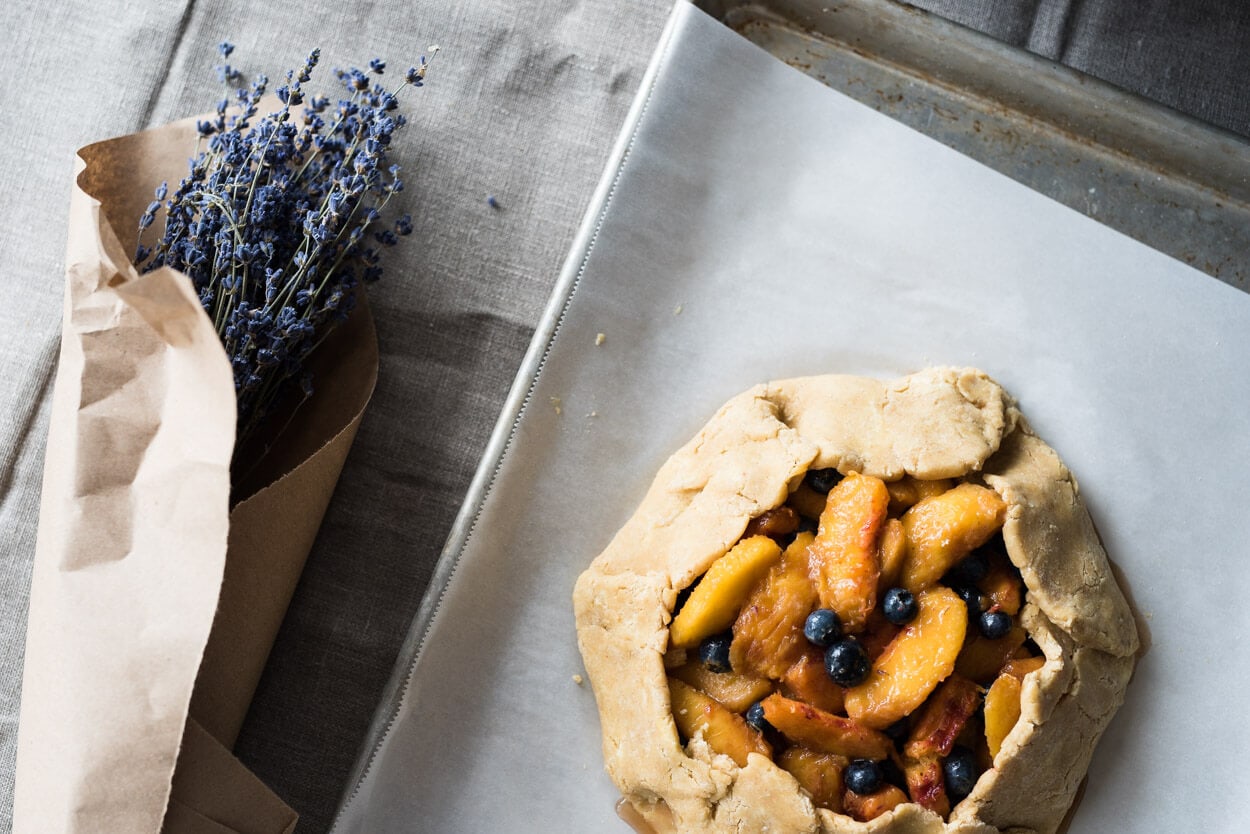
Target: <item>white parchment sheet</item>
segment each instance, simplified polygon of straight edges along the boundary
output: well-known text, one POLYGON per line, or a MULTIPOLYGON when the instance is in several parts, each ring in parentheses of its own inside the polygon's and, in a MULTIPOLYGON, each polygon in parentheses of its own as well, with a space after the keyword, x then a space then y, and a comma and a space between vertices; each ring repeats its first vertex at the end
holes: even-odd
POLYGON ((1129 689, 1127 702, 1098 749, 1071 832, 1241 832, 1250 786, 1238 761, 1250 744, 1245 688, 1249 683, 1250 497, 1250 297, 1091 221, 818 84, 686 5, 678 5, 565 275, 574 288, 497 471, 484 494, 472 529, 430 627, 396 721, 335 830, 344 834, 629 831, 613 812, 617 794, 602 769, 598 720, 591 689, 572 680, 580 671, 570 600, 574 580, 632 512, 657 468, 728 398, 762 380, 832 372, 892 377, 933 364, 979 365, 1014 393, 1034 426, 1074 470, 1110 554, 1121 569, 1153 642, 1129 689))

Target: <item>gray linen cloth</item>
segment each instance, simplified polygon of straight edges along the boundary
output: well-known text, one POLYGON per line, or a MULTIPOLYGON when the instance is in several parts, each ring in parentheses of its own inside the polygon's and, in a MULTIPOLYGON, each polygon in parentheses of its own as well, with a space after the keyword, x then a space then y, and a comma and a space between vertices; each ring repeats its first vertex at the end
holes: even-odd
MULTIPOLYGON (((238 44, 232 63, 251 74, 299 66, 310 47, 323 48, 322 82, 328 84, 328 68, 384 56, 398 73, 434 42, 443 46, 424 89, 406 97, 413 122, 394 150, 408 171, 407 203, 417 230, 389 257, 387 275, 371 295, 382 350, 379 384, 239 742, 238 755, 303 815, 300 831, 325 831, 401 642, 665 18, 669 0, 546 2, 539 0, 300 2, 77 0, 54 4, 14 0, 0 6, 8 47, 0 58, 0 98, 6 105, 0 156, 0 491, 0 832, 9 828, 27 594, 37 519, 42 456, 60 318, 66 213, 76 147, 209 109, 218 96, 215 45, 223 39, 238 44)), ((1241 133, 1250 135, 1250 5, 1231 0, 915 0, 920 5, 1241 133)))

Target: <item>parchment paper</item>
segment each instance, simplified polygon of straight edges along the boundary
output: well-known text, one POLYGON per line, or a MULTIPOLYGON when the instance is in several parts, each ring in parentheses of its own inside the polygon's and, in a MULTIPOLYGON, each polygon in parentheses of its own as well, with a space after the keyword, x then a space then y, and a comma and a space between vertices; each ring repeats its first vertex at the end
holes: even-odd
POLYGON ((449 542, 450 582, 431 591, 437 613, 409 637, 418 658, 412 675, 399 674, 399 713, 384 704, 375 725, 384 742, 363 752, 368 774, 346 801, 334 830, 340 834, 419 832, 627 832, 612 810, 618 795, 602 769, 598 720, 591 690, 572 678, 581 672, 569 600, 574 580, 634 509, 661 463, 732 395, 767 379, 832 372, 892 377, 932 364, 980 365, 1015 394, 1036 430, 1069 464, 1154 644, 1141 661, 1125 705, 1097 750, 1071 831, 1242 831, 1238 812, 1250 795, 1235 758, 1250 740, 1242 712, 1250 665, 1244 644, 1250 620, 1244 559, 1250 521, 1237 502, 1248 491, 1250 297, 1089 220, 828 89, 772 58, 687 5, 679 3, 567 266, 559 288, 462 517, 466 538, 449 542))
POLYGON ((81 149, 71 203, 62 347, 53 401, 28 623, 14 808, 14 830, 20 834, 195 834, 200 831, 287 834, 296 816, 229 754, 377 377, 377 345, 371 316, 362 296, 354 317, 328 338, 312 362, 316 391, 269 450, 231 492, 236 409, 231 366, 187 278, 167 268, 139 276, 130 262, 137 222, 159 181, 178 182, 196 145, 193 119, 81 149))

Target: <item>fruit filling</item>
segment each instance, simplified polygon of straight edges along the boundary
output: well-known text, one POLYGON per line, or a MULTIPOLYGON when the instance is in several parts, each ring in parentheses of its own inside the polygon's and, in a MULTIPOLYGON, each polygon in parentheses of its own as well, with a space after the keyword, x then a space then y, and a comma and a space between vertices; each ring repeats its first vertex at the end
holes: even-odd
POLYGON ((669 630, 670 646, 666 659, 675 725, 684 741, 700 736, 710 749, 745 767, 749 753, 764 755, 793 776, 817 806, 866 822, 910 801, 945 818, 994 761, 1020 717, 1022 681, 1045 664, 1019 621, 1026 594, 1020 574, 1006 555, 1000 533, 1008 507, 994 491, 973 481, 904 479, 887 483, 876 477, 827 470, 809 471, 786 503, 751 520, 742 538, 680 597, 669 630))

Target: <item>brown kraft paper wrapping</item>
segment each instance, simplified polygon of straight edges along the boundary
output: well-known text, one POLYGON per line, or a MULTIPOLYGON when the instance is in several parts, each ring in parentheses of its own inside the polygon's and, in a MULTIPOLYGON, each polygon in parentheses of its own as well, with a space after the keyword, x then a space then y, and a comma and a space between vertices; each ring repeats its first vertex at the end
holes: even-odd
POLYGON ((251 450, 232 503, 230 466, 235 433, 235 402, 229 361, 187 278, 167 268, 139 276, 130 261, 138 221, 159 182, 178 183, 196 143, 194 119, 88 146, 80 151, 70 212, 62 344, 50 423, 29 613, 14 805, 14 831, 20 834, 127 834, 217 832, 287 834, 295 816, 229 754, 376 380, 378 357, 373 323, 362 294, 357 312, 324 343, 313 360, 315 390, 262 458, 251 450))

